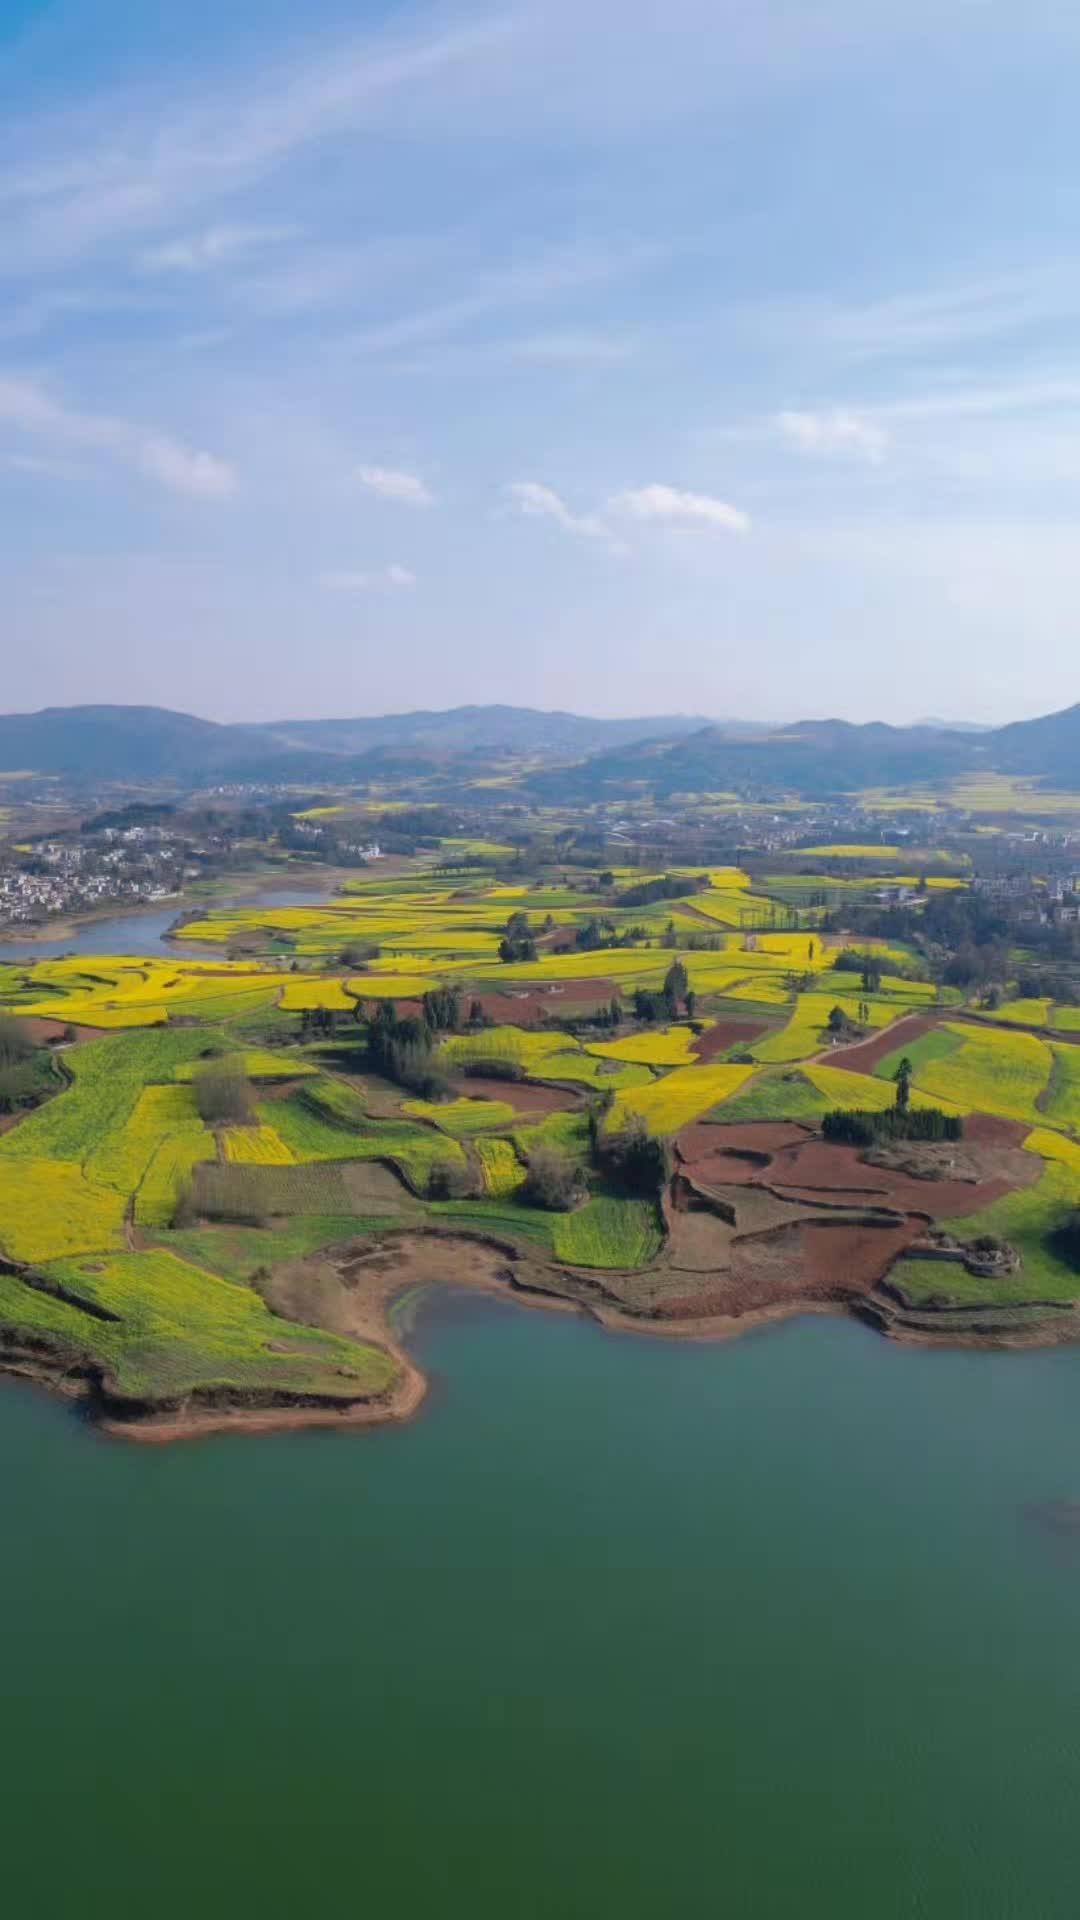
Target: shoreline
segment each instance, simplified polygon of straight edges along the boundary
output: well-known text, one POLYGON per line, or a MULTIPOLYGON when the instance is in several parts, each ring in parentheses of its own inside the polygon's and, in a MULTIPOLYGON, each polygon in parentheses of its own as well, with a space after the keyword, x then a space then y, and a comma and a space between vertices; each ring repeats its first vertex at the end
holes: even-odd
MULTIPOLYGON (((219 888, 215 882, 206 884, 216 890, 203 894, 185 890, 158 900, 144 900, 133 903, 120 900, 79 913, 61 915, 47 922, 15 927, 0 927, 0 961, 4 946, 50 944, 72 937, 96 925, 113 920, 141 918, 173 911, 172 925, 182 921, 186 912, 198 917, 226 903, 233 895, 240 901, 254 893, 288 890, 323 892, 332 898, 351 869, 330 868, 318 873, 302 869, 294 873, 286 868, 280 872, 270 869, 261 874, 240 874, 219 888)), ((171 939, 170 931, 161 937, 171 939)))
POLYGON ((312 1257, 324 1275, 328 1268, 351 1276, 363 1268, 362 1283, 343 1289, 344 1311, 335 1329, 382 1347, 400 1369, 391 1389, 376 1398, 341 1404, 241 1404, 199 1406, 196 1393, 186 1405, 127 1416, 110 1409, 110 1395, 100 1380, 40 1351, 0 1352, 0 1375, 23 1381, 78 1403, 90 1424, 105 1436, 159 1446, 218 1434, 348 1430, 403 1423, 417 1417, 429 1393, 430 1380, 393 1327, 392 1310, 397 1298, 420 1285, 425 1291, 436 1287, 508 1301, 526 1309, 569 1314, 590 1321, 606 1333, 699 1344, 724 1344, 790 1321, 810 1317, 848 1318, 900 1346, 975 1351, 1032 1351, 1080 1342, 1080 1315, 1065 1308, 1050 1321, 1033 1321, 1031 1326, 952 1326, 940 1331, 881 1316, 878 1292, 834 1298, 791 1296, 732 1314, 670 1320, 628 1314, 601 1301, 570 1298, 538 1284, 542 1268, 530 1283, 529 1262, 508 1261, 505 1251, 466 1240, 475 1258, 458 1273, 417 1272, 417 1245, 428 1255, 459 1236, 403 1236, 399 1247, 350 1241, 312 1257))

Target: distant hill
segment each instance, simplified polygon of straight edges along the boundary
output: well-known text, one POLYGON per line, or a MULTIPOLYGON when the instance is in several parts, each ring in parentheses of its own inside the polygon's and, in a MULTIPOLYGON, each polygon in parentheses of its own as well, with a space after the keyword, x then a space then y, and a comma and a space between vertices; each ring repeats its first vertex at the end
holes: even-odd
POLYGON ((651 736, 678 737, 711 724, 701 717, 669 716, 634 719, 596 719, 561 711, 547 712, 497 705, 360 718, 278 722, 256 729, 262 735, 290 745, 348 755, 365 753, 376 747, 396 746, 455 753, 474 752, 576 757, 635 742, 651 736))
POLYGON ((79 782, 168 780, 181 787, 241 783, 336 784, 438 774, 463 787, 491 764, 532 761, 526 783, 537 798, 571 801, 625 797, 646 789, 661 799, 682 792, 734 791, 749 797, 822 796, 872 786, 930 782, 980 772, 1023 774, 1061 786, 1080 787, 1080 705, 1050 716, 987 731, 943 727, 934 721, 907 728, 825 719, 776 728, 682 716, 606 719, 504 706, 474 706, 373 717, 223 725, 161 708, 100 705, 0 716, 0 770, 29 769, 79 782))
POLYGON ((674 739, 708 724, 700 717, 671 716, 612 720, 502 706, 473 706, 444 711, 345 719, 223 725, 161 708, 93 705, 0 716, 0 770, 28 769, 78 780, 166 778, 186 785, 215 781, 341 782, 406 770, 411 755, 424 764, 464 756, 537 756, 546 760, 575 759, 657 735, 674 739))
POLYGON ((1022 774, 1064 787, 1080 787, 1080 709, 1079 705, 1059 715, 988 731, 944 730, 932 724, 897 729, 879 722, 859 725, 839 720, 805 721, 747 738, 715 725, 678 740, 645 742, 630 752, 620 748, 590 758, 574 769, 540 773, 529 782, 534 792, 546 798, 581 801, 629 796, 646 788, 661 799, 680 793, 731 791, 760 800, 791 794, 819 798, 875 786, 919 784, 992 771, 1022 774))
POLYGON ((1080 786, 1080 703, 1065 710, 1046 717, 1007 726, 998 730, 990 738, 994 767, 1001 771, 1024 774, 1036 773, 1064 787, 1071 788, 1080 786))

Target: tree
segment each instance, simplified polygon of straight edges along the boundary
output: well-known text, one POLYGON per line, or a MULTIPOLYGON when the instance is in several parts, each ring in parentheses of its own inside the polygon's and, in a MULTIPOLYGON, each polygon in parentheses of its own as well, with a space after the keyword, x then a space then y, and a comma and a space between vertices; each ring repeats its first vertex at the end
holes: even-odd
POLYGON ((905 1055, 900 1062, 894 1076, 896 1087, 896 1108, 902 1113, 907 1113, 910 1107, 912 1083, 914 1070, 910 1059, 905 1055))
POLYGON ((685 994, 685 1008, 687 1016, 691 1021, 695 1017, 697 1002, 697 994, 691 989, 685 994))
POLYGON ((424 1020, 433 1032, 456 1032, 460 1024, 460 995, 455 987, 441 987, 424 993, 422 1003, 424 1020))
POLYGON ((425 1019, 412 1016, 399 1017, 393 1001, 379 1003, 368 1030, 368 1056, 372 1070, 428 1100, 444 1096, 448 1088, 448 1077, 435 1056, 433 1030, 425 1019))
POLYGON ((508 919, 504 935, 499 948, 500 959, 505 963, 536 960, 536 946, 526 914, 518 909, 508 919))
POLYGON ((9 1067, 18 1066, 28 1060, 33 1050, 33 1043, 27 1030, 18 1020, 5 1014, 0 1016, 0 1067, 9 1067))
POLYGON ((632 1114, 620 1128, 610 1132, 605 1129, 602 1117, 596 1117, 590 1126, 594 1156, 599 1167, 625 1192, 641 1197, 654 1198, 664 1190, 672 1170, 671 1150, 664 1138, 651 1135, 642 1116, 632 1114))
POLYGON ((443 1159, 432 1164, 428 1179, 427 1197, 433 1200, 447 1200, 467 1198, 476 1192, 476 1182, 466 1162, 443 1159))
POLYGON ((1073 1209, 1064 1217, 1052 1238, 1056 1249, 1075 1269, 1080 1270, 1080 1209, 1073 1209))
POLYGON ((225 1065, 207 1066, 196 1078, 194 1088, 196 1105, 201 1119, 210 1127, 249 1124, 252 1117, 252 1092, 250 1084, 242 1072, 232 1069, 225 1065))
POLYGON ((583 1175, 566 1153, 555 1147, 538 1147, 530 1154, 525 1179, 520 1190, 520 1196, 528 1204, 548 1210, 567 1211, 573 1208, 582 1196, 584 1185, 583 1175))
POLYGON ((837 1035, 845 1031, 848 1023, 847 1016, 842 1007, 835 1005, 830 1011, 827 1024, 830 1034, 837 1035))
POLYGON ((663 992, 673 1012, 677 1009, 678 1005, 685 1000, 689 987, 689 979, 685 966, 681 960, 677 959, 670 966, 664 979, 663 992))
POLYGON ((339 961, 342 966, 349 969, 360 968, 379 956, 380 949, 376 944, 357 941, 346 943, 340 952, 339 961))
POLYGON ((665 1008, 663 996, 644 988, 637 988, 634 993, 634 1010, 636 1018, 645 1023, 654 1023, 665 1008))

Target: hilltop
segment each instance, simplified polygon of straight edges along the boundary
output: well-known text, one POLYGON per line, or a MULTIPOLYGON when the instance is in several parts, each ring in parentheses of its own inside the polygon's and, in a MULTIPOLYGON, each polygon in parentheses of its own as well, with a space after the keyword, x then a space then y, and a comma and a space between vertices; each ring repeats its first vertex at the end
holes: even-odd
POLYGON ((1080 704, 1056 714, 989 730, 929 723, 906 727, 829 718, 773 727, 679 715, 613 719, 495 705, 355 718, 223 724, 153 706, 90 705, 0 716, 0 771, 30 770, 75 782, 105 779, 161 780, 185 788, 214 784, 347 784, 433 773, 467 784, 481 763, 494 765, 538 798, 562 804, 648 792, 662 799, 681 793, 731 791, 751 797, 818 796, 876 786, 928 783, 995 773, 1021 775, 1065 787, 1080 786, 1080 704))

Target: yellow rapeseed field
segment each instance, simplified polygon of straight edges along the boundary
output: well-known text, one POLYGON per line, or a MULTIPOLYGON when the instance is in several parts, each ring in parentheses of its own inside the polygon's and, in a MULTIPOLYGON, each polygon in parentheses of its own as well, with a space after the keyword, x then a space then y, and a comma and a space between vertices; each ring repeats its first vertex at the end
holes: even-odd
POLYGON ((754 1071, 753 1067, 719 1063, 679 1068, 647 1086, 623 1089, 616 1095, 612 1111, 612 1124, 616 1126, 630 1115, 640 1115, 653 1133, 667 1135, 673 1134, 737 1092, 754 1071))
POLYGON ((952 1101, 968 1109, 990 1113, 1040 1126, 1043 1120, 1036 1102, 1048 1086, 1054 1058, 1048 1045, 1032 1033, 950 1023, 946 1030, 960 1038, 960 1046, 944 1058, 928 1061, 916 1069, 916 1086, 928 1095, 952 1101))
POLYGON ((481 1138, 476 1143, 476 1150, 481 1166, 485 1192, 494 1197, 505 1197, 516 1191, 524 1179, 524 1171, 510 1140, 499 1138, 481 1138))
POLYGON ((35 1158, 0 1159, 0 1245, 12 1260, 34 1264, 73 1255, 92 1254, 122 1247, 125 1196, 118 1191, 89 1181, 80 1164, 35 1158))
POLYGON ((243 1126, 227 1129, 222 1136, 224 1158, 231 1163, 261 1165, 292 1165, 295 1157, 272 1125, 264 1124, 255 1126, 243 1126))
POLYGON ((667 1028, 649 1029, 611 1041, 593 1043, 587 1046, 586 1051, 602 1058, 660 1067, 675 1067, 692 1063, 695 1058, 693 1049, 697 1036, 689 1026, 672 1026, 667 1028))

